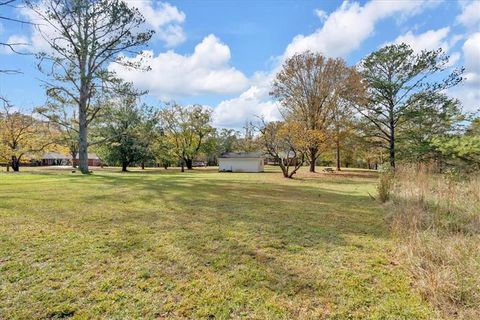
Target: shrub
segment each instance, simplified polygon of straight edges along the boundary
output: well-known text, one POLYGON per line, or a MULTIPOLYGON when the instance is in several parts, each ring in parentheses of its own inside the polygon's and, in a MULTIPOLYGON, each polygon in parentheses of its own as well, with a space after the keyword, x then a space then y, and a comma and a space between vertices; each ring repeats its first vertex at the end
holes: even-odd
POLYGON ((379 180, 377 186, 377 190, 379 198, 382 203, 384 203, 390 199, 390 197, 394 183, 394 171, 389 167, 387 168, 382 168, 380 169, 379 180))

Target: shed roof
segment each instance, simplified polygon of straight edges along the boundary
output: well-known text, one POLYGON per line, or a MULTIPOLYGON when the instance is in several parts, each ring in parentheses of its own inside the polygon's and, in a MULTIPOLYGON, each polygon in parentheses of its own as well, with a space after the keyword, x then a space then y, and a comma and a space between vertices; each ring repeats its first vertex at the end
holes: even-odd
POLYGON ((222 153, 220 157, 221 158, 263 158, 263 153, 259 152, 243 152, 237 153, 233 152, 230 152, 226 153, 222 153))

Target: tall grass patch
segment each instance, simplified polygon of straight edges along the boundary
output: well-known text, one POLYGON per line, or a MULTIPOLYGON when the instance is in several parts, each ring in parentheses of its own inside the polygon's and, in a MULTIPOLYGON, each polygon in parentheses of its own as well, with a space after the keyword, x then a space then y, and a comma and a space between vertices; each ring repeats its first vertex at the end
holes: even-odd
POLYGON ((461 177, 453 173, 439 175, 431 172, 427 166, 407 166, 396 169, 389 221, 398 243, 398 252, 400 259, 408 268, 414 280, 414 285, 423 297, 435 307, 442 318, 469 319, 480 319, 480 176, 461 177))

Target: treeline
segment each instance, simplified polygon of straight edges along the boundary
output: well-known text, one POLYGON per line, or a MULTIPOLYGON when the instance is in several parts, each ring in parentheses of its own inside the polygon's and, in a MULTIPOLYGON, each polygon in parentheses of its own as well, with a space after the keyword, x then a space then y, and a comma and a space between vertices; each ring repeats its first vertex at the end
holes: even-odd
POLYGON ((0 115, 0 157, 16 171, 23 157, 36 155, 49 149, 65 148, 74 158, 78 157, 81 173, 89 173, 87 151, 93 149, 99 152, 108 163, 122 166, 124 170, 130 165, 177 164, 191 168, 200 155, 213 165, 220 152, 263 150, 280 165, 285 177, 292 177, 301 166, 308 164, 313 173, 317 164, 335 164, 338 170, 343 166, 373 167, 384 162, 395 168, 397 161, 434 162, 440 171, 452 166, 465 170, 478 169, 480 161, 479 120, 463 112, 459 101, 447 96, 446 91, 462 82, 463 69, 450 70, 449 57, 440 50, 416 52, 406 44, 388 45, 368 55, 355 66, 348 66, 344 59, 327 57, 317 53, 305 52, 286 59, 272 83, 271 97, 278 102, 283 120, 269 123, 263 119, 251 119, 243 134, 230 130, 220 130, 212 127, 212 110, 199 105, 181 106, 173 103, 157 107, 142 105, 139 98, 145 93, 134 90, 130 84, 123 83, 109 67, 114 63, 130 68, 149 70, 140 60, 125 59, 124 53, 142 49, 147 45, 154 32, 144 28, 145 19, 138 10, 128 6, 122 0, 74 1, 45 0, 25 3, 52 32, 40 32, 50 49, 37 54, 39 68, 46 76, 45 84, 48 102, 28 115, 20 112, 3 99, 4 108, 0 115))

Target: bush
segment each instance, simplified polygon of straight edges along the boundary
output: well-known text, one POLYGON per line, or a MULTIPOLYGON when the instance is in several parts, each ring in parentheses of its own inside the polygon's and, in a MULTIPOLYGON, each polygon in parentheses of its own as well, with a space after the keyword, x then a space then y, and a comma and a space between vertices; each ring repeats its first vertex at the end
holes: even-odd
POLYGON ((379 181, 377 185, 377 190, 380 201, 383 203, 387 202, 390 198, 390 197, 394 183, 394 171, 389 167, 387 168, 381 168, 380 170, 379 181))

